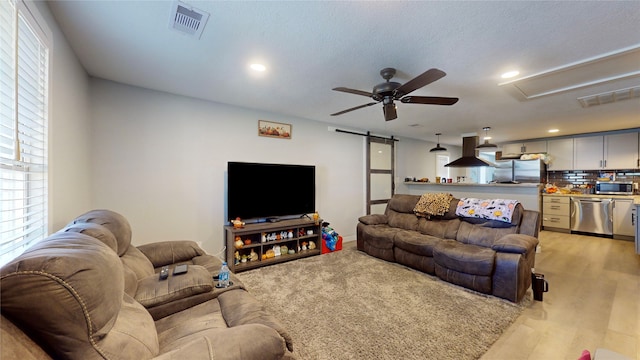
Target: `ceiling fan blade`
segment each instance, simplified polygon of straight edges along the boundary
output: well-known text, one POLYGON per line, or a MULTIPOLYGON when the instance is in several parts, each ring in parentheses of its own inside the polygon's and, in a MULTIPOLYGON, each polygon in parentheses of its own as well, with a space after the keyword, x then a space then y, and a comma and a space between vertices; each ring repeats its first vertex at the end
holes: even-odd
POLYGON ((445 97, 416 96, 406 96, 399 100, 403 103, 425 104, 440 105, 452 105, 458 102, 459 98, 445 97))
POLYGON ((344 87, 336 87, 338 88, 334 88, 331 90, 338 91, 354 94, 368 97, 372 97, 373 95, 372 93, 364 91, 353 89, 348 88, 344 87))
POLYGON ((412 92, 413 91, 425 86, 445 76, 446 73, 438 69, 432 68, 397 88, 394 93, 396 99, 412 92))
POLYGON ((384 116, 386 121, 393 120, 397 118, 397 114, 396 107, 394 103, 389 103, 391 104, 385 104, 383 108, 384 116))
POLYGON ((371 106, 377 104, 377 102, 371 102, 373 103, 369 103, 351 108, 335 113, 331 114, 331 116, 335 116, 339 115, 355 110, 366 107, 371 106))

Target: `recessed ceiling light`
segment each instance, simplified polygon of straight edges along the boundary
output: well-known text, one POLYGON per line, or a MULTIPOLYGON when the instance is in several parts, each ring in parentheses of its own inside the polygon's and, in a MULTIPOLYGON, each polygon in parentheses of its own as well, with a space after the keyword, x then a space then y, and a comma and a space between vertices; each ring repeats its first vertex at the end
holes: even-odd
POLYGON ((262 64, 254 63, 255 64, 251 64, 250 67, 252 70, 262 72, 266 70, 266 66, 262 64))
POLYGON ((559 132, 559 129, 551 129, 547 131, 550 133, 554 133, 559 132))
POLYGON ((502 74, 501 77, 505 79, 514 77, 518 75, 519 75, 519 71, 515 70, 511 71, 509 71, 502 74))

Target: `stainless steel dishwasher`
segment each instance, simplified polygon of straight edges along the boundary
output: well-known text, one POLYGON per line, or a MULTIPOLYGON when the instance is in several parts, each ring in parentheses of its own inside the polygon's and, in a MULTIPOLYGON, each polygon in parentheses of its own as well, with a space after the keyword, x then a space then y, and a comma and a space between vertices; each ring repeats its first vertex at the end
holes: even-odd
POLYGON ((613 202, 611 198, 599 198, 577 197, 571 197, 571 231, 582 232, 605 235, 613 235, 613 202))

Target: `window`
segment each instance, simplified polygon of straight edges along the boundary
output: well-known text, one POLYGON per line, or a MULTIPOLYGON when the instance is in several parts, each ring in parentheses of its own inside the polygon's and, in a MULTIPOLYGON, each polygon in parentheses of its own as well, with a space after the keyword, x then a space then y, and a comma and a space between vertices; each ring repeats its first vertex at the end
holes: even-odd
POLYGON ((20 0, 2 0, 0 4, 0 266, 17 256, 30 246, 47 236, 47 140, 48 104, 49 32, 42 27, 44 22, 34 20, 39 16, 20 0))
POLYGON ((436 155, 436 176, 442 178, 449 178, 449 168, 444 166, 449 163, 449 155, 442 155, 438 154, 440 155, 436 155))

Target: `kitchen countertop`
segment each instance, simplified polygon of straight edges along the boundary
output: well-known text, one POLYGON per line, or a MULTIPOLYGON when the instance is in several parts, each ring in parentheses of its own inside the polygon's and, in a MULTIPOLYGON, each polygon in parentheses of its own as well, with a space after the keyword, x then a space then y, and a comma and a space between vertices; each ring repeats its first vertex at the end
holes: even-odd
POLYGON ((640 205, 640 195, 612 195, 590 194, 573 194, 551 193, 553 194, 542 193, 543 196, 558 197, 574 197, 597 198, 601 198, 624 199, 634 199, 634 205, 640 205))
POLYGON ((413 185, 424 185, 447 186, 474 186, 497 187, 538 187, 542 185, 538 183, 521 183, 517 184, 501 183, 492 183, 488 184, 472 183, 447 183, 425 182, 421 182, 415 181, 417 182, 404 182, 404 184, 413 185))

